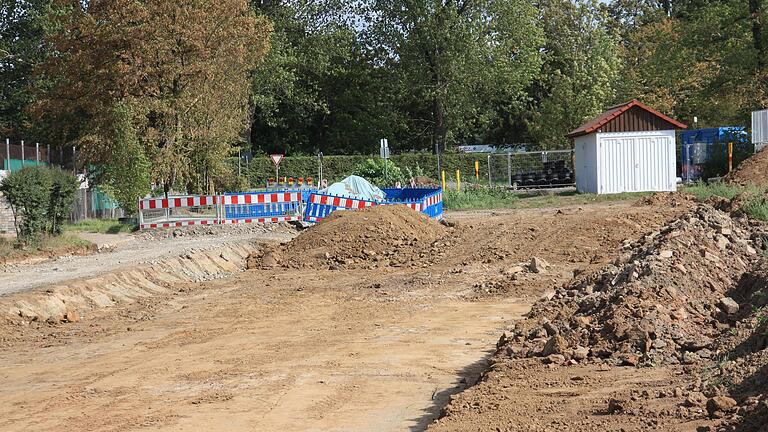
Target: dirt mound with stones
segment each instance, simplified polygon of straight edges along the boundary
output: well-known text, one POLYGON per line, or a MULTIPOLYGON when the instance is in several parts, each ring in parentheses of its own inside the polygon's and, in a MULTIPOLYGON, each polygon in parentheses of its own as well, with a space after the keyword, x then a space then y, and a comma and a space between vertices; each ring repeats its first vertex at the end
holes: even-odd
POLYGON ((695 199, 692 195, 678 192, 661 192, 641 197, 635 204, 635 206, 648 206, 671 207, 693 207, 695 203, 695 199))
POLYGON ((713 339, 729 328, 728 322, 740 309, 740 305, 727 295, 744 273, 753 267, 759 258, 753 244, 753 229, 746 221, 733 219, 729 215, 706 204, 702 204, 679 219, 633 243, 626 242, 622 254, 611 264, 594 274, 578 278, 535 304, 527 319, 517 324, 512 339, 502 342, 504 353, 513 357, 544 357, 551 363, 597 361, 617 365, 693 364, 715 356, 713 339))
POLYGON ((759 152, 738 164, 737 168, 725 177, 728 183, 742 186, 750 184, 761 186, 767 186, 768 184, 768 159, 768 152, 764 151, 759 152))
POLYGON ((443 257, 453 241, 451 235, 454 229, 447 227, 423 214, 401 205, 385 205, 350 211, 337 211, 286 244, 267 249, 249 258, 249 268, 270 268, 278 266, 288 268, 311 268, 335 270, 349 268, 411 267, 427 266, 443 257))

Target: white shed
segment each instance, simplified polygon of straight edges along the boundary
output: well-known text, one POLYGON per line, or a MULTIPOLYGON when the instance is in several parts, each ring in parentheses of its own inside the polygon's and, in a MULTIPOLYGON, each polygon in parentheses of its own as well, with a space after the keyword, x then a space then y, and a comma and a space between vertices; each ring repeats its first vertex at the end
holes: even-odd
POLYGON ((649 191, 676 191, 676 159, 675 130, 688 127, 635 100, 630 101, 613 107, 566 135, 574 140, 575 159, 574 164, 576 185, 579 192, 602 194, 649 191))

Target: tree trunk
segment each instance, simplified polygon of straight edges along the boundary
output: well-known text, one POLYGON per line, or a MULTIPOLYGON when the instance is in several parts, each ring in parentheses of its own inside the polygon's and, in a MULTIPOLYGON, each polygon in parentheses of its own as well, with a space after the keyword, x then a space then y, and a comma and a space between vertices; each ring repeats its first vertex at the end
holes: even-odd
POLYGON ((749 0, 749 11, 752 24, 752 29, 753 45, 757 53, 757 63, 758 73, 762 72, 765 66, 766 58, 766 48, 763 42, 761 11, 761 4, 762 0, 749 0))

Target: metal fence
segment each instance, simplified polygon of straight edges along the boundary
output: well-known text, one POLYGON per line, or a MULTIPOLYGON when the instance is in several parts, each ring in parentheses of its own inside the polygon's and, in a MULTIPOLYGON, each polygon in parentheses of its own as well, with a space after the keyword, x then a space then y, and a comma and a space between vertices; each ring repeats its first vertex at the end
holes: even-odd
POLYGON ((688 183, 726 175, 730 169, 736 168, 741 162, 754 154, 757 148, 755 144, 747 142, 735 142, 731 143, 717 142, 713 143, 695 142, 687 144, 680 144, 677 151, 678 163, 678 174, 683 181, 688 183))
POLYGON ((62 167, 62 169, 76 171, 77 165, 76 161, 77 157, 77 150, 73 147, 66 147, 62 146, 54 147, 50 145, 35 143, 29 143, 21 140, 16 143, 12 143, 10 139, 6 139, 4 144, 0 145, 0 161, 2 161, 0 169, 8 171, 17 171, 26 166, 47 165, 62 167))
POLYGON ((514 189, 523 188, 542 188, 565 187, 574 185, 573 157, 573 150, 552 150, 554 151, 521 152, 502 154, 478 154, 476 169, 471 179, 479 183, 486 183, 492 186, 506 186, 514 189))

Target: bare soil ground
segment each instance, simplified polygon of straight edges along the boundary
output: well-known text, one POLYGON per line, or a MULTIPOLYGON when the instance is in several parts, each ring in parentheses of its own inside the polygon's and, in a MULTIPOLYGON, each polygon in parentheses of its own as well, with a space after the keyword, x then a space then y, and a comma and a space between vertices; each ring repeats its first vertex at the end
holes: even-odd
MULTIPOLYGON (((607 430, 639 430, 651 426, 675 430, 694 426, 684 418, 632 415, 634 409, 675 410, 672 399, 657 399, 637 408, 627 398, 622 415, 604 415, 607 399, 675 385, 679 379, 676 368, 597 370, 597 364, 553 369, 533 359, 529 368, 519 363, 496 363, 480 384, 457 396, 486 371, 500 334, 513 326, 542 294, 555 291, 577 274, 594 272, 613 259, 622 245, 656 229, 687 210, 690 204, 663 202, 646 204, 611 203, 569 208, 454 213, 448 216, 451 227, 425 227, 430 242, 406 241, 387 243, 391 249, 375 249, 362 240, 360 253, 322 254, 323 266, 292 265, 287 253, 302 254, 291 246, 267 248, 279 255, 279 261, 210 281, 154 280, 162 288, 133 301, 116 301, 112 307, 79 311, 84 318, 63 324, 7 318, 0 325, 0 430, 49 430, 116 431, 139 430, 380 431, 425 430, 448 404, 453 413, 432 426, 438 430, 581 430, 586 423, 607 430), (533 256, 541 259, 535 273, 528 266, 533 256), (420 256, 438 254, 438 258, 419 261, 420 256)), ((8 292, 26 289, 25 279, 38 288, 5 296, 2 300, 19 302, 44 290, 47 279, 38 279, 33 269, 1 275, 0 285, 8 292)), ((170 240, 161 247, 169 252, 182 247, 170 240)), ((87 275, 98 274, 95 261, 87 275)), ((122 265, 133 265, 128 252, 122 265)), ((263 264, 264 254, 257 254, 256 264, 263 264)))

